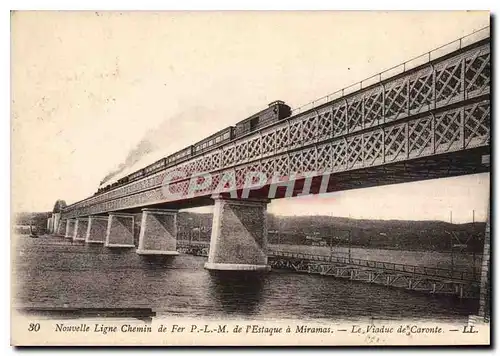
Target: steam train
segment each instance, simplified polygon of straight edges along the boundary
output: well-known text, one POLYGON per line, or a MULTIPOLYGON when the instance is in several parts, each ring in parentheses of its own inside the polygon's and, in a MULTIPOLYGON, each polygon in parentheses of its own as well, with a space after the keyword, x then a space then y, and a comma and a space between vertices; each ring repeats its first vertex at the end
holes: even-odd
POLYGON ((148 166, 126 176, 121 178, 115 182, 99 189, 94 195, 106 192, 115 188, 150 175, 169 167, 173 166, 189 159, 194 156, 201 154, 209 150, 220 146, 263 127, 287 118, 291 116, 291 108, 280 99, 269 104, 267 108, 232 126, 226 128, 192 145, 161 159, 148 166))

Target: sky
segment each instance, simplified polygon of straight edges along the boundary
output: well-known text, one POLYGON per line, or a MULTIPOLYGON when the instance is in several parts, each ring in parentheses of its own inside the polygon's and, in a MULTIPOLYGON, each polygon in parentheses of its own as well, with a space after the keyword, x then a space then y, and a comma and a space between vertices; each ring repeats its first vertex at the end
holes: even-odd
MULTIPOLYGON (((11 19, 11 47, 12 211, 49 211, 58 198, 72 203, 93 194, 104 176, 117 169, 144 139, 152 143, 150 158, 181 149, 266 107, 269 102, 280 99, 295 108, 488 25, 490 20, 486 12, 318 12, 311 12, 29 12, 13 12, 11 19)), ((454 223, 471 220, 474 209, 478 220, 485 219, 489 187, 489 174, 478 175, 340 192, 305 205, 303 201, 286 199, 272 202, 268 209, 275 214, 298 215, 322 213, 359 218, 431 219, 448 220, 452 210, 454 223)))

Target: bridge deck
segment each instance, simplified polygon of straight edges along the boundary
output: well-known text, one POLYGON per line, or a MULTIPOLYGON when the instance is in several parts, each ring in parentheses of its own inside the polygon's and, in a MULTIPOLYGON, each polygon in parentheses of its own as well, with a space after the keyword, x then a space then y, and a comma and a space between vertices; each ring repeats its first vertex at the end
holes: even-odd
MULTIPOLYGON (((259 171, 270 177, 276 174, 293 182, 295 176, 315 172, 327 173, 345 181, 349 181, 349 174, 358 175, 367 172, 383 173, 375 183, 366 178, 362 183, 368 185, 390 184, 393 176, 399 182, 481 172, 490 170, 481 166, 482 156, 490 150, 490 87, 491 77, 490 54, 490 38, 487 38, 465 46, 461 39, 457 50, 438 58, 430 58, 419 65, 394 75, 353 91, 342 91, 342 97, 328 97, 328 102, 299 113, 296 111, 293 116, 235 139, 224 145, 190 157, 183 162, 147 177, 70 205, 62 213, 64 219, 160 205, 177 209, 183 201, 193 204, 206 204, 206 197, 225 190, 219 184, 225 175, 233 175, 238 190, 244 187, 247 172, 259 171), (211 184, 192 195, 189 191, 191 181, 210 172, 211 184), (170 181, 167 195, 164 184, 165 175, 181 171, 183 176, 170 181), (417 168, 407 169, 416 161, 422 162, 417 168), (467 154, 483 148, 480 156, 467 154), (449 162, 444 173, 441 162, 449 162), (469 164, 472 169, 464 169, 469 164)), ((346 184, 342 187, 336 185, 336 189, 353 189, 352 185, 346 184)))

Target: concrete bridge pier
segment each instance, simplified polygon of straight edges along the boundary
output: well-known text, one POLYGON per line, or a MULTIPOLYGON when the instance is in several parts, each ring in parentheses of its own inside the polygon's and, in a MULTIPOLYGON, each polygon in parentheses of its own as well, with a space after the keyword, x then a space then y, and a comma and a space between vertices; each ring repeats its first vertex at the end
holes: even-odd
POLYGON ((76 224, 76 219, 68 219, 66 222, 66 227, 65 238, 73 238, 76 224))
POLYGON ((49 217, 47 220, 47 224, 46 229, 49 234, 52 233, 52 226, 53 222, 52 221, 52 217, 49 217))
POLYGON ((76 219, 76 224, 74 230, 73 241, 85 241, 88 225, 88 218, 86 218, 80 217, 76 219))
POLYGON ((51 221, 52 219, 52 229, 51 233, 56 234, 57 234, 58 231, 61 224, 61 214, 59 213, 53 213, 52 216, 51 221))
POLYGON ((88 227, 86 232, 85 243, 105 243, 107 231, 108 220, 109 218, 105 216, 89 216, 88 221, 88 227))
POLYGON ((142 215, 138 249, 136 252, 141 255, 176 255, 180 254, 176 250, 177 226, 177 210, 155 209, 142 209, 142 215))
POLYGON ((212 231, 208 261, 205 265, 205 269, 223 271, 269 271, 267 252, 267 226, 266 211, 269 200, 234 199, 216 198, 214 207, 212 231))
POLYGON ((67 223, 66 220, 60 220, 60 221, 57 228, 56 235, 61 236, 65 236, 66 227, 67 223))
POLYGON ((105 243, 105 247, 135 247, 134 242, 134 214, 116 213, 109 213, 106 236, 105 243))

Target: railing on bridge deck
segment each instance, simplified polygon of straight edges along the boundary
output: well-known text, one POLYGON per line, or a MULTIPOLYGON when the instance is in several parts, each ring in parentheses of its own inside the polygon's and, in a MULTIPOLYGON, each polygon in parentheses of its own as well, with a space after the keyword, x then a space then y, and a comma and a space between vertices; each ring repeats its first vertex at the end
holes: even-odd
POLYGON ((480 272, 467 271, 463 271, 431 267, 420 266, 378 261, 344 257, 334 256, 318 255, 303 253, 284 251, 269 251, 269 256, 291 258, 329 263, 336 263, 383 270, 413 275, 427 276, 428 277, 475 282, 479 281, 480 272))
MULTIPOLYGON (((366 268, 384 270, 389 272, 393 272, 430 277, 471 282, 478 282, 481 274, 480 267, 474 267, 468 270, 458 269, 449 269, 405 264, 381 261, 370 260, 331 255, 321 255, 281 250, 269 250, 267 254, 271 257, 279 257, 329 263, 349 265, 366 268)), ((201 249, 203 248, 208 249, 209 243, 205 241, 199 241, 179 240, 176 245, 180 249, 196 248, 201 249)))
POLYGON ((474 32, 436 48, 428 52, 413 58, 393 67, 387 69, 368 78, 367 78, 312 101, 308 103, 292 109, 292 115, 296 115, 303 112, 317 107, 357 91, 361 90, 374 84, 377 84, 389 78, 406 72, 421 65, 427 64, 436 59, 461 49, 475 42, 488 38, 490 35, 490 27, 487 26, 474 32))

